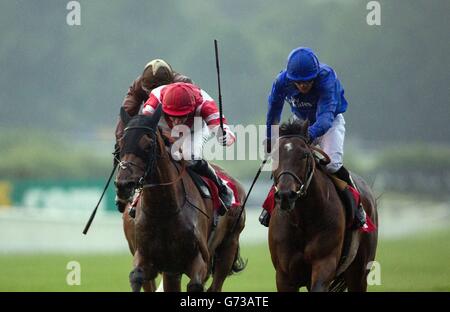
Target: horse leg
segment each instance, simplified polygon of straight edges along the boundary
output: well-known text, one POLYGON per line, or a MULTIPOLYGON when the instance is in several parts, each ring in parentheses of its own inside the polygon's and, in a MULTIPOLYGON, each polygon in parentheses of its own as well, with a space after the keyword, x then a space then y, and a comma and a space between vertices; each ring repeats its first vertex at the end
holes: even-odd
POLYGON ((135 242, 135 227, 134 220, 129 216, 128 211, 128 205, 127 208, 123 214, 122 213, 123 223, 123 228, 126 239, 128 243, 129 249, 132 255, 134 255, 136 249, 135 242))
POLYGON ((345 281, 347 285, 349 293, 350 292, 366 292, 367 290, 367 274, 368 272, 364 266, 365 265, 361 265, 354 263, 345 271, 344 275, 345 281))
POLYGON ((367 292, 367 277, 370 270, 367 266, 369 262, 375 258, 375 252, 371 252, 366 249, 368 249, 367 244, 361 244, 358 251, 357 255, 352 263, 344 273, 344 278, 348 287, 349 292, 367 292))
POLYGON ((199 252, 194 259, 190 271, 187 275, 189 276, 190 280, 187 286, 187 292, 204 292, 204 282, 206 279, 208 272, 208 267, 207 263, 202 256, 203 255, 199 252))
POLYGON ((144 280, 142 285, 144 290, 144 292, 154 292, 156 289, 156 285, 155 280, 144 280))
POLYGON ((169 273, 163 273, 163 278, 164 292, 181 292, 181 274, 169 273))
POLYGON ((295 285, 289 277, 289 275, 277 268, 276 273, 276 281, 277 291, 280 292, 298 292, 299 287, 295 285))
POLYGON ((310 292, 323 292, 328 291, 329 286, 333 279, 337 268, 337 259, 335 255, 328 256, 330 257, 317 260, 312 263, 311 277, 311 281, 310 292))
MULTIPOLYGON (((232 270, 235 261, 240 260, 239 249, 239 237, 245 225, 245 215, 234 211, 241 211, 237 209, 236 210, 228 211, 225 218, 221 218, 216 229, 216 233, 220 231, 220 234, 214 236, 217 238, 220 237, 220 241, 212 242, 215 239, 211 239, 208 243, 208 248, 211 255, 214 255, 214 270, 212 283, 207 292, 218 292, 222 291, 222 287, 225 280, 232 270), (235 228, 233 233, 229 233, 239 216, 241 217, 235 228)), ((238 271, 242 270, 245 266, 245 264, 240 268, 236 268, 238 271)))
POLYGON ((130 285, 133 292, 140 292, 141 288, 144 287, 144 291, 149 292, 153 292, 156 290, 155 279, 157 275, 157 271, 150 270, 150 265, 145 265, 142 256, 137 249, 134 256, 134 269, 130 272, 129 277, 130 285))
POLYGON ((239 241, 239 237, 235 237, 227 239, 222 243, 225 245, 217 247, 214 257, 214 266, 213 279, 211 285, 208 290, 208 292, 221 292, 223 284, 226 278, 231 271, 236 256, 238 256, 239 241))

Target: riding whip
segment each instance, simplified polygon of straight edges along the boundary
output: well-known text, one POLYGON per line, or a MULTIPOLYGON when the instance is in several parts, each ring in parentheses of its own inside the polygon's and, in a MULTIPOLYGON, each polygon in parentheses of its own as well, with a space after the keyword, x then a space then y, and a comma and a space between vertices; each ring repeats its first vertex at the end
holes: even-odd
POLYGON ((86 235, 96 214, 97 210, 108 187, 116 169, 118 164, 116 163, 114 166, 112 171, 109 177, 105 187, 101 196, 89 219, 83 231, 83 234, 86 235))
POLYGON ((244 210, 246 203, 254 186, 262 171, 262 169, 267 162, 269 157, 270 156, 266 156, 260 166, 247 194, 241 207, 241 210, 239 216, 233 226, 231 232, 232 234, 235 230, 236 226, 240 219, 244 210))
POLYGON ((218 87, 218 97, 219 105, 220 123, 220 127, 222 130, 223 135, 225 135, 225 133, 223 123, 223 119, 222 100, 221 90, 220 75, 219 57, 218 54, 218 44, 216 39, 214 39, 215 52, 216 66, 217 71, 218 87))

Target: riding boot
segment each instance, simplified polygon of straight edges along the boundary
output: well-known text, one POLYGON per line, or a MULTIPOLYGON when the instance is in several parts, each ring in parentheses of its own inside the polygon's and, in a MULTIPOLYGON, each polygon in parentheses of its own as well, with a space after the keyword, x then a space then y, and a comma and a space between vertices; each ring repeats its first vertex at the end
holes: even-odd
POLYGON ((219 196, 221 203, 221 207, 219 213, 222 217, 227 211, 227 210, 231 208, 233 195, 232 191, 217 175, 214 169, 210 166, 208 162, 204 160, 195 160, 191 168, 199 174, 208 178, 214 182, 218 188, 219 196))
MULTIPOLYGON (((353 226, 353 228, 359 228, 363 227, 366 223, 366 214, 364 209, 362 205, 361 199, 355 212, 355 222, 353 226)), ((343 166, 334 174, 338 177, 338 178, 344 181, 350 186, 357 190, 358 190, 348 170, 343 166)), ((346 189, 343 193, 345 201, 347 201, 354 202, 353 197, 348 189, 346 189)))
POLYGON ((268 227, 269 225, 270 220, 270 216, 269 212, 265 209, 263 209, 259 217, 259 221, 263 226, 268 227))

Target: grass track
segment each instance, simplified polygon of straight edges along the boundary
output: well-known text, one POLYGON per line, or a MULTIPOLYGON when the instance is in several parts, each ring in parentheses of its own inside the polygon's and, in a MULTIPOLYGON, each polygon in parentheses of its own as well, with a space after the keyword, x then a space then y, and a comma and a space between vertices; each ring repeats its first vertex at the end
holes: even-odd
MULTIPOLYGON (((78 254, 57 255, 53 254, 0 254, 0 291, 129 291, 128 276, 131 266, 131 255, 125 254, 100 254, 96 255, 78 254), (66 281, 66 276, 69 271, 66 267, 67 263, 72 260, 77 260, 81 266, 81 286, 67 286, 66 281)), ((447 230, 394 240, 380 241, 376 260, 381 264, 381 286, 369 286, 369 291, 450 291, 450 229, 447 230)), ((266 244, 259 245, 245 245, 241 248, 242 256, 248 259, 248 266, 244 271, 227 279, 224 287, 224 291, 275 291, 275 273, 271 263, 269 251, 266 244)), ((182 282, 186 285, 186 277, 182 282)))

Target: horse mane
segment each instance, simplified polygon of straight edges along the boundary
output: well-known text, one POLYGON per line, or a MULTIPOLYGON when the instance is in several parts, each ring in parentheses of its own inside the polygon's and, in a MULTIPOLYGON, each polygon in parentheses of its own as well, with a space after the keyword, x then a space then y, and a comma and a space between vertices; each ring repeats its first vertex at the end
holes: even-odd
POLYGON ((280 136, 293 135, 300 135, 306 138, 308 138, 308 132, 309 122, 308 120, 298 119, 293 119, 295 120, 290 120, 281 124, 279 130, 279 134, 280 136))

